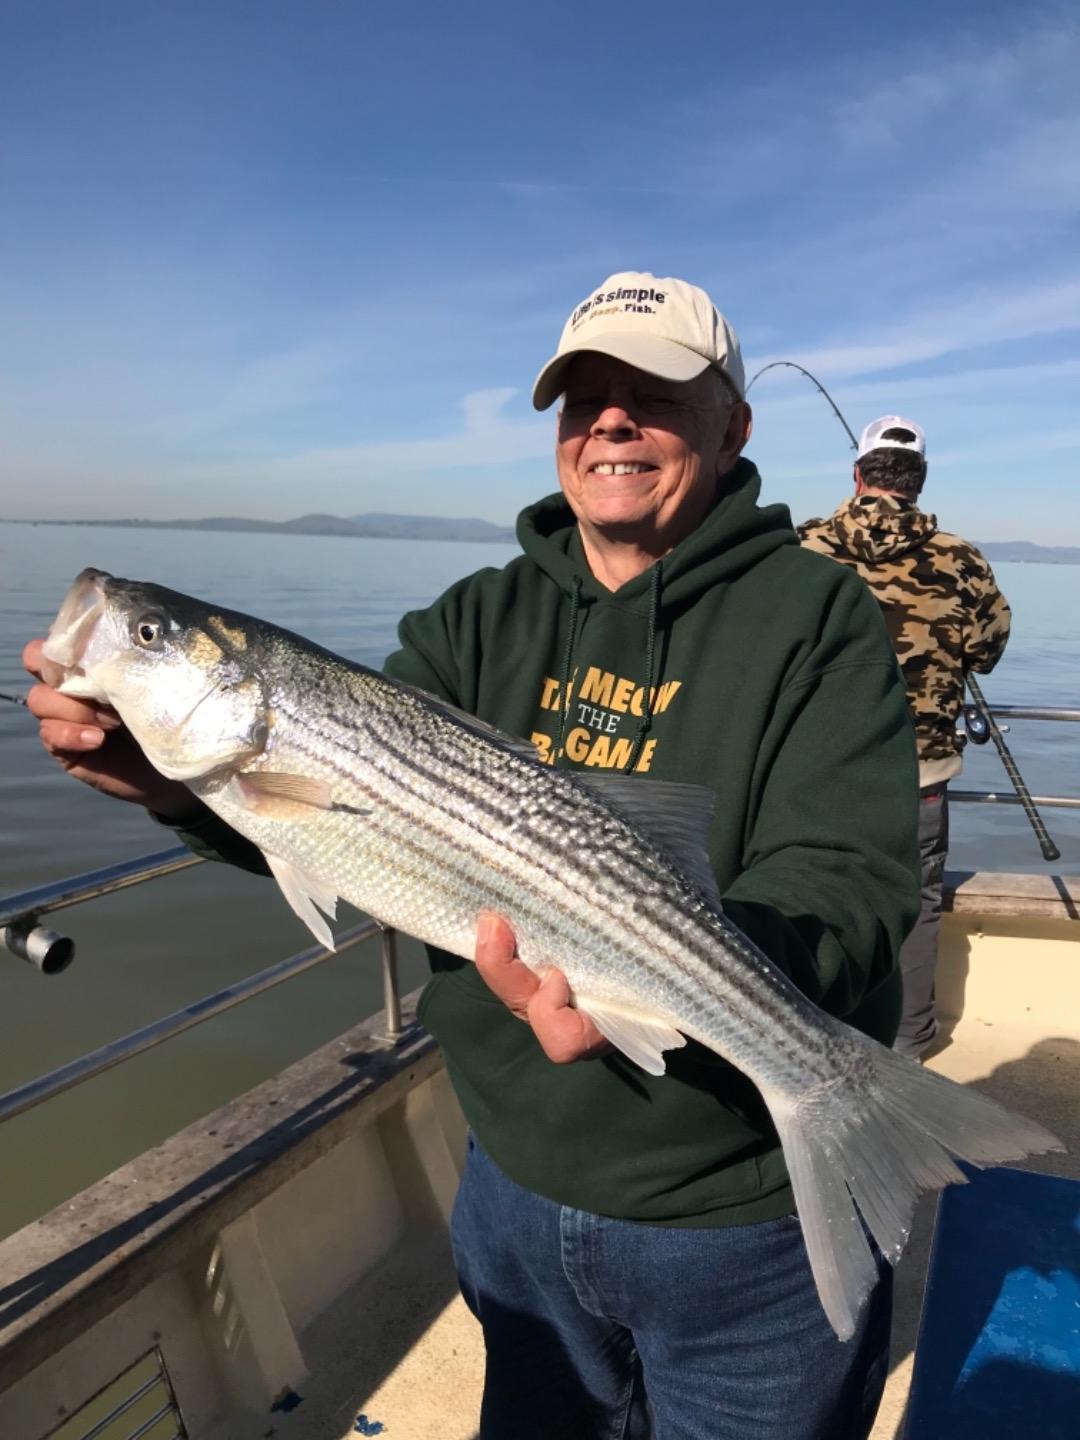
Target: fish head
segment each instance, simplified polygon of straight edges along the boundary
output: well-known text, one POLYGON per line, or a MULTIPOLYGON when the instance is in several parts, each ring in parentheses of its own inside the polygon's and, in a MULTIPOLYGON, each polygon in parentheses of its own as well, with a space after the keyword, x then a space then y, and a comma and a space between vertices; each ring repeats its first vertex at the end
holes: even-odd
POLYGON ((89 568, 78 575, 66 595, 44 645, 43 679, 62 693, 114 706, 154 766, 168 778, 189 781, 238 767, 264 751, 269 733, 269 704, 258 668, 258 623, 248 617, 215 609, 200 601, 153 584, 114 577, 89 568))

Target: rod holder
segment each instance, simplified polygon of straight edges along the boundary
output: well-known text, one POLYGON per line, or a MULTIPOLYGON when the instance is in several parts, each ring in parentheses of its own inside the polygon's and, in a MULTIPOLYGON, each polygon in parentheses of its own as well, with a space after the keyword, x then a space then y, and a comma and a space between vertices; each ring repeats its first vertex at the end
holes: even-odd
POLYGON ((75 957, 75 943, 72 939, 38 923, 37 916, 31 915, 16 920, 0 928, 0 942, 14 955, 32 965, 46 976, 58 975, 69 966, 75 957))

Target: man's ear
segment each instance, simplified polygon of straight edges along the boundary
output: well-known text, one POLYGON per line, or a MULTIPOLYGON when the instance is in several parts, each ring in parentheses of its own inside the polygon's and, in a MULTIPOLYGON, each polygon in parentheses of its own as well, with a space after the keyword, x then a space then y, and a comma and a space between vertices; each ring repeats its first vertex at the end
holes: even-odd
POLYGON ((856 496, 860 495, 864 492, 865 484, 858 463, 855 462, 853 468, 853 476, 856 496))
POLYGON ((726 473, 732 467, 751 436, 753 425, 753 417, 750 405, 743 400, 733 405, 727 424, 720 460, 720 473, 726 473))

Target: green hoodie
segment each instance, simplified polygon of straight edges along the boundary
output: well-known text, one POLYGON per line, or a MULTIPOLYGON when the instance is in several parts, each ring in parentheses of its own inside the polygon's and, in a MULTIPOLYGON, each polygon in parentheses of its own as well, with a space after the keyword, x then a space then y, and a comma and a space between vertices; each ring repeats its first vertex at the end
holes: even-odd
MULTIPOLYGON (((573 514, 560 494, 523 511, 517 531, 524 554, 501 570, 485 569, 455 585, 428 609, 405 616, 385 673, 435 693, 508 732, 533 738, 542 756, 564 766, 620 771, 632 760, 646 787, 650 777, 704 784, 718 797, 710 853, 727 913, 815 1002, 889 1044, 900 1014, 896 952, 918 910, 915 753, 903 686, 876 603, 854 573, 798 547, 786 506, 757 507, 760 478, 745 459, 730 476, 731 488, 695 533, 643 575, 610 593, 588 571, 573 514)), ((531 1031, 490 992, 472 964, 433 948, 433 977, 423 996, 420 1017, 440 1042, 462 1109, 484 1148, 513 1180, 562 1204, 635 1221, 681 1226, 748 1223, 789 1213, 794 1204, 775 1132, 756 1088, 735 1069, 695 1043, 668 1054, 668 1074, 651 1078, 619 1054, 558 1067, 545 1057, 531 1031)))
MULTIPOLYGON (((895 953, 919 909, 916 851, 917 773, 905 692, 878 608, 857 576, 798 547, 786 506, 757 507, 760 480, 752 463, 740 461, 730 490, 695 533, 646 573, 612 593, 591 577, 572 512, 559 494, 524 511, 517 528, 524 555, 501 570, 485 570, 458 583, 429 609, 406 616, 385 672, 434 692, 509 732, 532 737, 544 759, 554 756, 563 725, 563 766, 619 771, 637 750, 635 769, 645 777, 705 783, 718 797, 710 853, 728 914, 814 1001, 890 1044, 900 1005, 895 953)), ((420 1017, 439 1040, 465 1115, 487 1152, 517 1183, 567 1205, 637 1221, 679 1225, 739 1223, 781 1216, 793 1203, 775 1133, 756 1089, 739 1072, 696 1044, 668 1054, 668 1075, 650 1078, 620 1056, 558 1067, 546 1059, 530 1031, 490 992, 472 964, 432 950, 434 976, 423 998, 420 1017)))

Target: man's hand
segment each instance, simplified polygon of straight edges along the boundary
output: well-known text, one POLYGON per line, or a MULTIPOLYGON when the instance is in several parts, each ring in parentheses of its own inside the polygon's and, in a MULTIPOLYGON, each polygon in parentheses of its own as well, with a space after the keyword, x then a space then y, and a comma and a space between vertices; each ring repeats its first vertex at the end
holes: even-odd
POLYGON ((593 1022, 570 1004, 570 990, 565 976, 559 971, 550 971, 541 982, 517 957, 515 939, 507 922, 496 914, 486 913, 479 917, 476 957, 477 968, 487 984, 515 1015, 530 1025, 548 1058, 558 1064, 600 1056, 612 1048, 593 1022))
POLYGON ((184 784, 166 779, 150 763, 117 713, 109 707, 65 696, 41 681, 42 641, 35 638, 23 650, 23 666, 40 682, 32 687, 27 698, 28 709, 40 720, 39 732, 43 746, 72 776, 108 796, 143 805, 169 819, 195 818, 201 811, 200 804, 184 784))

